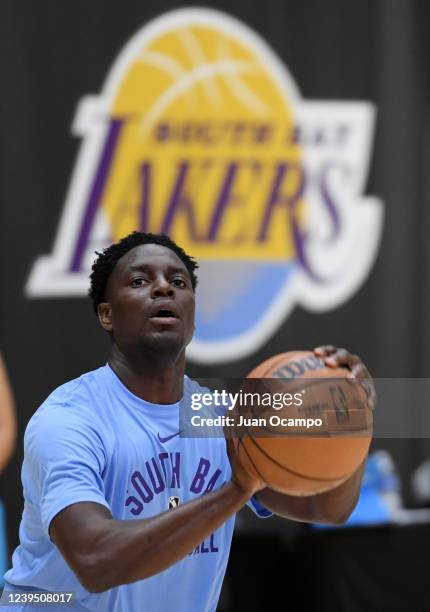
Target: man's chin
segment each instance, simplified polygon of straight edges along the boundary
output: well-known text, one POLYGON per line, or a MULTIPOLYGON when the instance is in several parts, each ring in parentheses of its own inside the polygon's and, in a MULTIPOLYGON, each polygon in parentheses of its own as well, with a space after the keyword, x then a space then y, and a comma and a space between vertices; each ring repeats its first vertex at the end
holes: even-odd
POLYGON ((178 353, 185 349, 187 342, 181 334, 176 333, 172 330, 166 330, 160 330, 142 338, 140 345, 143 350, 155 350, 168 353, 178 353))

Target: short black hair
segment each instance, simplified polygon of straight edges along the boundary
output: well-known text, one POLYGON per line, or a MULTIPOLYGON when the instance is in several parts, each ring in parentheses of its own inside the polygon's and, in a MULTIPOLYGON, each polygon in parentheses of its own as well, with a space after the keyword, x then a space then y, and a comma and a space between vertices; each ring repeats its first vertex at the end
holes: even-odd
POLYGON ((98 309, 98 305, 106 300, 105 294, 108 281, 110 276, 118 261, 129 251, 138 246, 146 244, 156 244, 168 248, 174 252, 184 264, 188 271, 191 279, 193 290, 195 290, 197 283, 197 277, 194 270, 199 266, 192 256, 190 256, 168 236, 163 234, 155 234, 135 231, 105 249, 101 253, 96 251, 97 257, 92 266, 92 272, 90 276, 90 283, 89 296, 92 301, 94 310, 97 315, 98 309))

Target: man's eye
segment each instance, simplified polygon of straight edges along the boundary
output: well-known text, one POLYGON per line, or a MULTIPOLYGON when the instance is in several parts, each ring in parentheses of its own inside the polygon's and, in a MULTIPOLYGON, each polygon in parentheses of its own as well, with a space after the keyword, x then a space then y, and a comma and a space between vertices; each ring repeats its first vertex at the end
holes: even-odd
POLYGON ((140 287, 144 285, 146 281, 144 278, 139 277, 132 280, 130 284, 131 284, 132 287, 140 287))
POLYGON ((186 286, 186 282, 181 278, 174 278, 172 281, 172 285, 173 283, 176 287, 185 288, 186 286))

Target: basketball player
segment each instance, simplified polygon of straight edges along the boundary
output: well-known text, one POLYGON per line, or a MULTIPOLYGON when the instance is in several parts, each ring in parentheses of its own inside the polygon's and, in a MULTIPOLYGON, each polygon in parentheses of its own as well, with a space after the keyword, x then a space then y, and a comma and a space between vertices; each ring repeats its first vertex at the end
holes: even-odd
MULTIPOLYGON (((25 455, 22 474, 25 503, 20 532, 21 543, 13 555, 13 568, 5 574, 7 592, 28 593, 36 590, 74 592, 74 610, 121 612, 206 612, 215 611, 229 554, 235 513, 248 503, 260 517, 274 512, 294 520, 339 523, 346 519, 357 501, 362 474, 361 468, 348 481, 331 492, 307 498, 295 498, 269 491, 264 482, 246 472, 223 438, 182 438, 178 432, 179 410, 200 387, 185 375, 185 350, 194 333, 196 262, 166 236, 134 233, 100 253, 92 269, 90 294, 102 328, 110 335, 111 347, 108 364, 56 389, 32 417, 25 435, 25 455)), ((317 351, 331 365, 345 365, 370 388, 370 376, 360 360, 346 351, 324 346, 317 351)))
POLYGON ((15 448, 16 428, 16 423, 14 403, 13 397, 4 361, 0 353, 0 475, 7 464, 15 448))
MULTIPOLYGON (((0 353, 0 475, 7 464, 14 450, 16 435, 16 423, 14 403, 13 397, 5 365, 2 355, 0 353)), ((4 515, 4 509, 0 497, 0 590, 3 585, 3 575, 7 567, 6 560, 7 554, 6 531, 6 527, 4 515)))

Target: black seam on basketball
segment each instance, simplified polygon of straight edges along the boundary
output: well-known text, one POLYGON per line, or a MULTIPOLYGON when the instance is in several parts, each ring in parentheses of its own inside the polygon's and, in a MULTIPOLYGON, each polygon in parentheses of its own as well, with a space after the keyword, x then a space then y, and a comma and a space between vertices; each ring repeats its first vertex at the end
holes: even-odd
MULTIPOLYGON (((299 381, 303 381, 300 386, 302 391, 312 386, 316 387, 321 384, 325 384, 329 381, 341 383, 348 379, 345 377, 335 377, 327 379, 326 377, 318 378, 309 378, 297 377, 299 378, 287 379, 279 379, 277 380, 286 381, 297 383, 299 381)), ((271 378, 267 379, 263 377, 256 379, 246 379, 247 381, 251 380, 255 382, 251 390, 247 389, 246 392, 253 393, 255 390, 257 383, 263 380, 268 380, 272 381, 277 379, 271 378)), ((345 430, 347 429, 342 430, 342 434, 353 433, 360 431, 367 431, 369 428, 361 428, 363 429, 345 430)), ((324 434, 319 434, 315 433, 315 438, 323 435, 327 437, 331 437, 331 435, 326 433, 324 434)), ((258 418, 255 414, 254 410, 255 406, 251 405, 252 414, 258 418)), ((334 432, 333 437, 339 434, 335 433, 334 432)), ((356 384, 360 384, 358 380, 356 384)), ((306 433, 301 435, 307 435, 306 433)), ((279 360, 277 360, 276 365, 279 360)), ((269 429, 268 431, 273 431, 269 429)))
MULTIPOLYGON (((306 437, 313 438, 328 438, 347 437, 353 434, 363 432, 369 432, 369 428, 363 428, 361 429, 356 429, 346 430, 331 432, 294 432, 282 434, 275 431, 275 432, 269 429, 265 429, 268 435, 262 435, 256 436, 255 435, 256 439, 261 438, 286 438, 284 439, 293 438, 302 438, 306 437)), ((259 429, 264 429, 261 425, 259 429)), ((357 435, 356 437, 366 437, 357 435)))
MULTIPOLYGON (((284 465, 267 453, 250 433, 250 429, 244 425, 243 431, 266 460, 285 472, 308 481, 321 482, 321 483, 338 481, 343 477, 331 478, 324 478, 304 474, 284 465)), ((334 432, 313 432, 312 437, 320 438, 325 437, 330 438, 343 436, 361 431, 368 431, 369 427, 365 428, 351 430, 351 429, 334 432)), ((302 390, 312 386, 318 386, 321 384, 327 384, 327 378, 323 378, 309 379, 301 385, 302 390)), ((251 456, 246 446, 243 442, 242 437, 239 437, 239 443, 256 472, 264 479, 251 456)), ((292 433, 290 437, 310 437, 308 432, 304 432, 300 434, 292 433)), ((256 407, 251 404, 251 414, 256 418, 260 418, 255 414, 256 407)), ((331 380, 344 382, 346 378, 340 377, 335 377, 331 380)), ((243 406, 239 405, 238 410, 239 416, 244 413, 243 406)), ((266 427, 262 427, 263 431, 272 432, 274 431, 266 427)), ((301 379, 291 379, 292 382, 296 382, 301 379)), ((283 436, 276 436, 288 438, 290 434, 283 436)), ((254 379, 256 382, 262 379, 254 379)), ((276 366, 277 361, 271 368, 276 366)))
MULTIPOLYGON (((339 378, 337 377, 332 379, 323 378, 309 379, 303 379, 310 381, 301 385, 301 389, 304 390, 312 386, 318 386, 321 384, 326 384, 327 380, 338 381, 345 381, 345 378, 339 378)), ((352 433, 358 431, 367 431, 368 428, 361 429, 347 430, 342 430, 342 433, 352 433)), ((252 415, 256 418, 261 418, 255 414, 254 409, 255 409, 254 405, 251 405, 252 415)), ((297 382, 301 378, 291 379, 291 383, 292 381, 297 382)), ((258 381, 265 380, 263 379, 247 379, 258 381)), ((251 393, 254 391, 255 387, 249 392, 251 393)), ((277 380, 275 379, 265 379, 268 380, 277 380)), ((290 380, 290 379, 284 379, 286 380, 290 380)), ((279 379, 280 380, 285 380, 283 379, 279 379)), ((315 434, 318 436, 319 434, 315 434)), ((357 380, 358 385, 359 384, 357 380)), ((239 408, 240 411, 240 405, 239 408)))
POLYGON ((253 460, 249 455, 248 450, 247 452, 246 446, 243 445, 242 439, 239 439, 239 446, 242 446, 243 449, 256 472, 263 482, 265 482, 265 478, 264 477, 256 466, 253 460))
MULTIPOLYGON (((362 427, 358 429, 344 429, 331 432, 313 432, 310 436, 308 432, 298 433, 296 432, 283 435, 279 435, 277 431, 269 428, 266 426, 260 426, 261 429, 270 433, 276 433, 276 437, 307 437, 305 436, 313 437, 325 437, 329 438, 342 436, 342 435, 368 431, 370 427, 362 427)), ((302 385, 304 389, 311 386, 317 386, 323 383, 327 383, 327 378, 322 378, 320 379, 311 379, 308 384, 302 385)), ((251 415, 256 418, 260 418, 262 417, 255 414, 255 406, 251 404, 251 415)), ((342 381, 346 379, 342 378, 335 378, 332 380, 338 380, 342 381)), ((335 412, 335 410, 329 410, 329 412, 335 412)), ((299 418, 307 418, 305 417, 296 417, 299 418)))
MULTIPOLYGON (((368 432, 371 427, 362 427, 354 429, 346 429, 331 431, 317 432, 319 431, 311 432, 295 432, 281 433, 276 430, 266 426, 260 425, 259 428, 269 434, 272 434, 271 437, 283 438, 294 437, 310 437, 321 438, 325 437, 330 438, 343 436, 347 434, 352 434, 362 432, 368 432)), ((252 406, 252 416, 257 419, 264 418, 255 414, 252 406)), ((331 410, 327 412, 335 412, 335 410, 331 410)), ((267 437, 263 435, 257 437, 267 437)), ((299 418, 306 418, 304 417, 296 417, 299 418)), ((266 417, 265 420, 267 422, 266 417)))
MULTIPOLYGON (((258 449, 265 457, 265 458, 273 463, 281 469, 295 476, 308 480, 319 482, 332 482, 337 481, 345 477, 345 475, 337 477, 327 478, 318 477, 314 476, 310 476, 296 471, 292 469, 281 464, 272 457, 263 449, 257 444, 255 440, 252 436, 248 436, 248 438, 258 449)), ((247 453, 247 454, 249 458, 249 454, 247 453)), ((246 447, 243 448, 246 450, 246 447)))
MULTIPOLYGON (((353 434, 363 432, 369 432, 370 427, 362 427, 358 429, 345 429, 333 431, 316 432, 294 432, 282 433, 277 430, 261 425, 258 428, 268 433, 268 436, 262 435, 256 437, 265 437, 282 438, 297 437, 302 438, 306 437, 319 438, 332 438, 345 436, 349 434, 353 434)), ((257 417, 253 412, 253 416, 258 419, 263 417, 257 417)), ((249 432, 248 428, 246 432, 249 432)))
MULTIPOLYGON (((348 384, 357 384, 361 389, 361 385, 359 381, 355 381, 352 379, 348 379, 345 377, 336 377, 330 378, 326 377, 306 378, 301 377, 293 378, 268 378, 260 377, 262 378, 248 379, 246 380, 253 380, 261 382, 263 380, 268 380, 273 381, 278 380, 283 382, 286 381, 293 383, 297 383, 299 381, 305 381, 301 386, 302 389, 306 389, 311 386, 317 386, 321 384, 327 384, 328 381, 333 382, 341 382, 348 381, 347 385, 348 384)), ((365 393, 364 388, 362 393, 365 393)))
MULTIPOLYGON (((312 477, 302 473, 296 471, 280 463, 275 459, 268 454, 255 440, 253 436, 249 434, 249 430, 247 426, 245 426, 244 429, 247 433, 247 438, 256 446, 259 451, 266 459, 270 461, 278 467, 283 470, 291 474, 308 480, 312 480, 318 482, 331 482, 340 478, 326 478, 312 477)), ((246 449, 246 446, 242 446, 246 452, 248 457, 253 464, 254 465, 246 449)))
MULTIPOLYGON (((250 379, 248 380, 268 380, 273 381, 278 380, 284 382, 294 382, 303 381, 302 388, 307 388, 313 385, 327 384, 327 382, 343 382, 347 381, 347 384, 355 384, 362 388, 361 384, 358 380, 348 379, 347 377, 333 376, 332 378, 323 376, 325 377, 320 377, 310 378, 306 377, 288 378, 281 378, 283 377, 276 378, 272 378, 250 379)), ((364 388, 362 393, 365 393, 364 388)))

